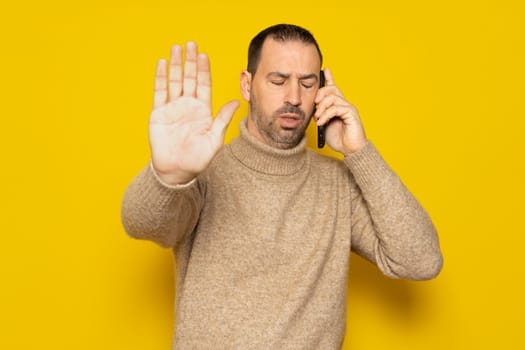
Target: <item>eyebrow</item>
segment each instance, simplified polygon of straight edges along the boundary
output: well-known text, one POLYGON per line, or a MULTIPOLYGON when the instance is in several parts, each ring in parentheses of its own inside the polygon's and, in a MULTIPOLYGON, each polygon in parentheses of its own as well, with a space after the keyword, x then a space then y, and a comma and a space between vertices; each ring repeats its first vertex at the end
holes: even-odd
MULTIPOLYGON (((285 79, 290 77, 290 74, 279 72, 271 72, 267 74, 267 77, 273 78, 271 77, 283 78, 285 79)), ((307 74, 299 75, 299 80, 315 79, 317 82, 318 78, 317 75, 313 73, 309 74, 307 74)))

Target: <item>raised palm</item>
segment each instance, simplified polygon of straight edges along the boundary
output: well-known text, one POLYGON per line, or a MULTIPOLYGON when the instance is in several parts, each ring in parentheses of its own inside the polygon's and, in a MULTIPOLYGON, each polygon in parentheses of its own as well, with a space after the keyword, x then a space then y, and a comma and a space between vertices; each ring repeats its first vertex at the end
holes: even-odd
POLYGON ((186 44, 186 54, 183 68, 182 61, 182 48, 178 45, 173 46, 171 53, 170 63, 168 72, 166 59, 158 61, 155 84, 154 104, 149 123, 149 136, 153 167, 161 179, 169 184, 179 184, 188 182, 206 168, 223 143, 224 139, 224 133, 232 118, 233 114, 238 107, 238 101, 232 101, 224 105, 218 113, 216 118, 212 117, 211 98, 211 79, 209 59, 205 53, 197 54, 197 44, 190 42, 186 44))

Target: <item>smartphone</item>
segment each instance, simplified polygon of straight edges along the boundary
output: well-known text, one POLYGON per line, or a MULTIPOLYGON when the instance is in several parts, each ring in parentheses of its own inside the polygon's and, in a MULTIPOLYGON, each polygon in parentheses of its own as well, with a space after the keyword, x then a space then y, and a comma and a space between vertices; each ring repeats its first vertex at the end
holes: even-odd
MULTIPOLYGON (((326 125, 322 125, 324 126, 318 126, 317 129, 317 134, 318 148, 323 148, 325 144, 325 129, 326 125)), ((322 87, 325 85, 325 80, 324 71, 322 70, 321 69, 320 74, 319 86, 322 87)))

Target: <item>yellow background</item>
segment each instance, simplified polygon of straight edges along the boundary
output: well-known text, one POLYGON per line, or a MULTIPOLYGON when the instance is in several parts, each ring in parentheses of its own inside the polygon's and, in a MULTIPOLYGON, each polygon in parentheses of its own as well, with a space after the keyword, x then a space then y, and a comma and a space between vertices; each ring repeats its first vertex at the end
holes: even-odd
MULTIPOLYGON (((214 93, 214 110, 230 99, 240 99, 238 75, 245 66, 248 42, 258 31, 271 24, 287 21, 308 27, 317 38, 336 81, 348 99, 359 108, 368 135, 430 213, 439 231, 446 264, 438 279, 428 282, 399 281, 383 277, 374 266, 353 255, 350 274, 346 349, 521 349, 525 347, 523 263, 525 237, 523 208, 524 190, 524 11, 520 1, 342 1, 277 1, 241 2, 219 1, 95 1, 88 2, 19 2, 3 6, 0 13, 1 145, 2 241, 0 255, 0 349, 169 349, 173 327, 174 269, 171 253, 153 244, 129 239, 120 225, 120 202, 128 182, 148 162, 147 123, 152 101, 154 67, 158 58, 167 57, 171 44, 194 40, 211 56, 214 93)), ((244 102, 227 134, 227 141, 238 134, 237 123, 248 111, 244 102)), ((315 145, 314 130, 309 129, 310 145, 315 145)))

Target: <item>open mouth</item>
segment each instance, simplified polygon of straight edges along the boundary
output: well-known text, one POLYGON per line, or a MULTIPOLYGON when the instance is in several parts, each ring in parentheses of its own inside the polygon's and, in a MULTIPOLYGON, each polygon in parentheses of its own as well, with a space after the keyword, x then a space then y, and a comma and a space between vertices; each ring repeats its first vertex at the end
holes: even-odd
POLYGON ((280 115, 279 114, 280 123, 281 127, 287 129, 292 129, 298 127, 301 122, 301 118, 299 115, 291 113, 284 113, 280 115))

